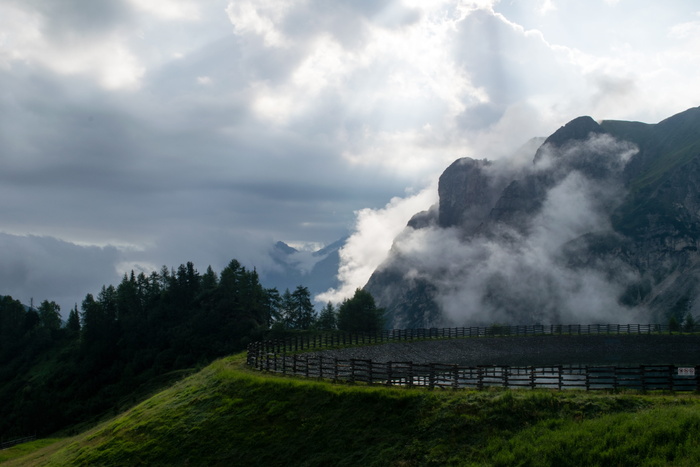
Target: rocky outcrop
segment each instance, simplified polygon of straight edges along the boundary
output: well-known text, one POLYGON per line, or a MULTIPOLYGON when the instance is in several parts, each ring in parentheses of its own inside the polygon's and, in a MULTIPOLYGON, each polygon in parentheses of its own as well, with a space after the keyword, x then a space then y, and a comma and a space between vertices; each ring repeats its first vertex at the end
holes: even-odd
POLYGON ((492 181, 487 172, 490 162, 486 160, 476 160, 469 158, 463 158, 454 162, 442 175, 439 180, 438 192, 440 201, 438 210, 439 214, 438 221, 439 226, 443 228, 460 227, 466 230, 471 230, 479 223, 486 219, 494 201, 494 195, 492 187, 492 181))
POLYGON ((614 322, 632 318, 662 322, 673 316, 681 321, 686 314, 700 313, 700 258, 697 251, 700 234, 700 108, 694 108, 656 124, 616 121, 595 122, 591 117, 579 117, 554 132, 534 153, 531 165, 516 173, 504 172, 499 164, 468 158, 456 160, 440 177, 438 206, 415 216, 398 239, 387 261, 375 271, 366 287, 387 311, 388 327, 423 327, 509 321, 510 325, 532 319, 542 322, 578 321, 614 322), (403 248, 401 243, 408 239, 412 242, 424 241, 423 247, 403 248), (460 302, 467 312, 458 313, 460 302))

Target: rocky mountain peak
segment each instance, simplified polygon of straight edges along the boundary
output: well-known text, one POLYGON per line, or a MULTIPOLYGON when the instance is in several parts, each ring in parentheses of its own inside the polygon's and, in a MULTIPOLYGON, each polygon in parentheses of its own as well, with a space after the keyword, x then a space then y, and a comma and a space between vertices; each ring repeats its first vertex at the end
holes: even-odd
POLYGON ((663 322, 672 316, 681 321, 686 313, 700 314, 700 108, 694 108, 656 124, 618 121, 595 122, 591 117, 578 117, 560 128, 537 149, 533 165, 519 170, 504 170, 505 164, 469 158, 458 159, 440 176, 438 207, 415 216, 406 231, 397 238, 389 258, 374 273, 365 288, 377 298, 377 305, 386 309, 389 327, 413 326, 418 327, 496 323, 629 322, 635 320, 663 322), (403 240, 410 242, 411 248, 400 248, 403 240))
POLYGON ((535 155, 534 162, 537 163, 543 156, 543 152, 547 149, 561 148, 563 145, 587 140, 592 135, 606 132, 595 120, 588 116, 583 116, 574 119, 565 125, 559 128, 557 131, 547 138, 535 155))

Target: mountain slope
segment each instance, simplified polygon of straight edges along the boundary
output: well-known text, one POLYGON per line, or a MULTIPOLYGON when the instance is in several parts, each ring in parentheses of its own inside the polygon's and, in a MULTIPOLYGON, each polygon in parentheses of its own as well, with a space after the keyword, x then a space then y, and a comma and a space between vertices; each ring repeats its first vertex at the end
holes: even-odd
POLYGON ((432 218, 411 222, 396 240, 388 260, 377 269, 365 287, 387 311, 388 326, 396 328, 495 323, 529 323, 662 321, 700 312, 700 261, 697 252, 700 229, 700 108, 693 108, 655 124, 618 121, 596 122, 589 117, 576 118, 548 137, 532 156, 532 163, 514 174, 507 161, 460 159, 445 170, 439 182, 439 203, 432 218))

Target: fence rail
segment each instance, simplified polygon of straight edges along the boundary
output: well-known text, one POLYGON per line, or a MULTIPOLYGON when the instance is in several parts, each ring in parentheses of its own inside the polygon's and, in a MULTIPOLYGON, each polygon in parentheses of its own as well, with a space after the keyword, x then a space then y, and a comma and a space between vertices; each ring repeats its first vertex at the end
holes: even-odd
POLYGON ((588 325, 498 325, 482 327, 434 328, 393 330, 385 330, 375 333, 357 334, 334 332, 312 335, 303 335, 282 339, 266 340, 250 344, 249 352, 279 353, 309 351, 336 347, 368 345, 382 343, 430 339, 452 339, 459 338, 550 335, 632 335, 677 334, 692 332, 700 332, 700 326, 697 325, 683 330, 670 325, 656 324, 592 324, 588 325))
MULTIPOLYGON (((610 366, 574 365, 534 366, 467 366, 439 363, 383 362, 361 359, 340 359, 311 352, 325 348, 430 339, 474 338, 504 336, 555 335, 643 335, 680 333, 668 325, 653 324, 549 325, 443 328, 381 331, 375 334, 352 334, 334 333, 298 336, 292 338, 251 343, 248 349, 247 364, 256 369, 283 374, 330 380, 404 386, 420 386, 432 388, 472 388, 481 389, 489 387, 575 389, 593 390, 626 388, 644 390, 700 391, 700 366, 682 367, 671 365, 610 366)), ((684 332, 695 332, 694 328, 684 332)))
POLYGON ((489 387, 522 388, 579 389, 591 390, 602 389, 623 389, 685 391, 697 391, 700 387, 700 366, 682 367, 671 365, 609 366, 575 365, 531 366, 465 366, 454 364, 402 362, 379 362, 363 359, 353 359, 343 360, 315 354, 300 354, 284 355, 269 354, 253 358, 253 366, 259 370, 309 378, 320 378, 333 381, 360 382, 392 386, 412 386, 459 389, 468 388, 483 389, 489 387))

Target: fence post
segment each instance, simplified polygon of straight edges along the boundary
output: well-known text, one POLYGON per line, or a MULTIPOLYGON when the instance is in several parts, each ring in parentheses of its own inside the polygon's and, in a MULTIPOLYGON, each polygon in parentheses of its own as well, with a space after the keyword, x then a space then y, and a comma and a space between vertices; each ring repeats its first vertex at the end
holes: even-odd
POLYGON ((557 365, 558 377, 558 389, 561 390, 562 390, 563 386, 563 369, 562 365, 557 365))
POLYGON ((589 371, 589 367, 587 364, 585 367, 585 377, 586 375, 585 382, 585 386, 587 391, 591 390, 590 389, 590 382, 589 371))
POLYGON ((669 391, 674 391, 674 381, 673 377, 675 372, 677 372, 677 371, 673 365, 669 365, 668 371, 669 391))

